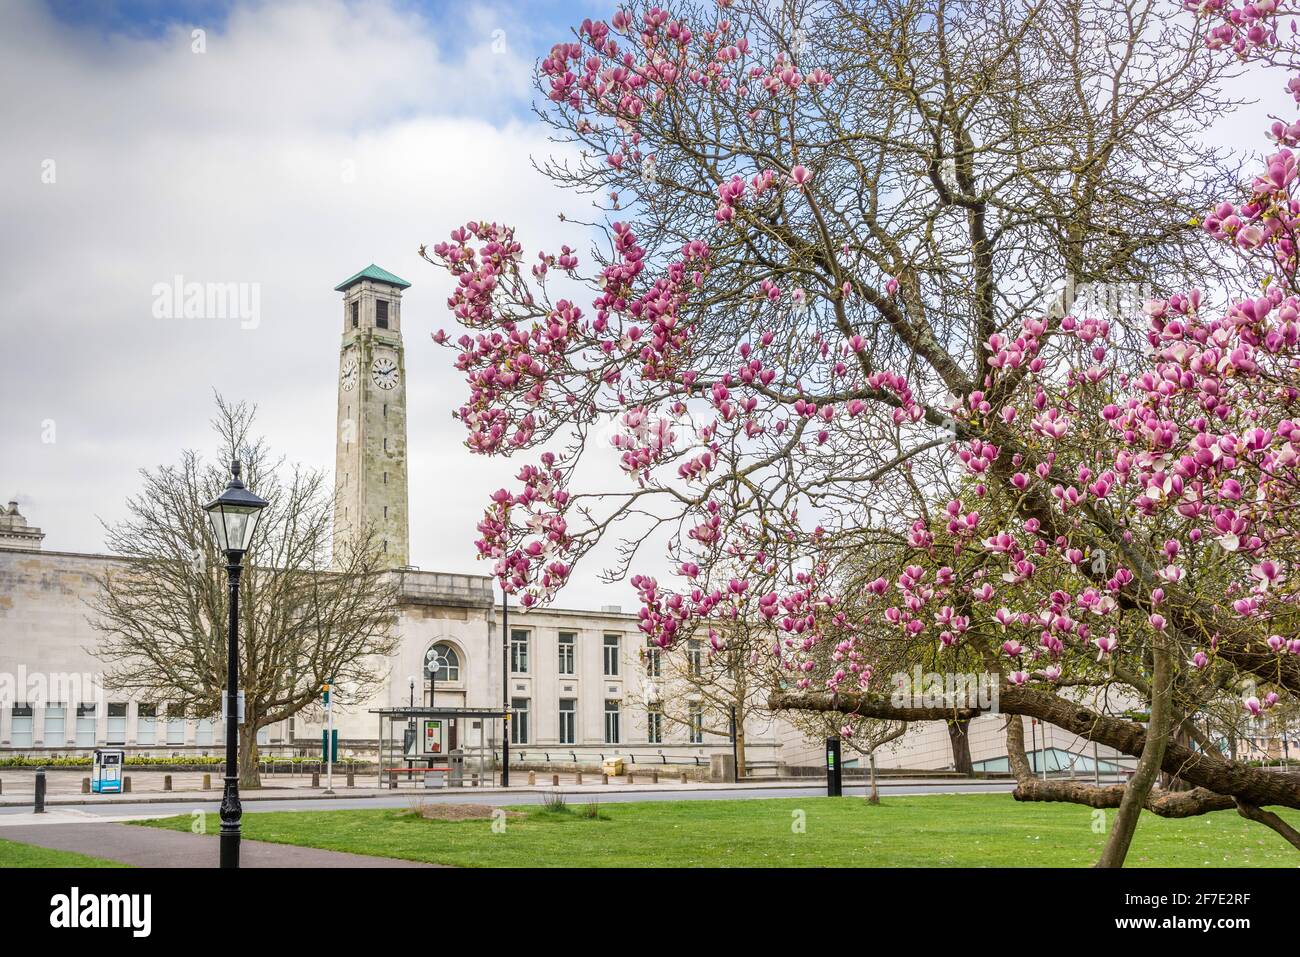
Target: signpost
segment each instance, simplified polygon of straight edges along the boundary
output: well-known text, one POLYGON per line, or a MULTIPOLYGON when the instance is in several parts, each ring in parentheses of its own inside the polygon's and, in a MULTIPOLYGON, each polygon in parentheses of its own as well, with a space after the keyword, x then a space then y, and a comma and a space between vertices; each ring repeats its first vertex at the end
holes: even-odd
POLYGON ((841 743, 839 737, 831 737, 826 739, 827 784, 829 797, 835 797, 842 796, 841 743))

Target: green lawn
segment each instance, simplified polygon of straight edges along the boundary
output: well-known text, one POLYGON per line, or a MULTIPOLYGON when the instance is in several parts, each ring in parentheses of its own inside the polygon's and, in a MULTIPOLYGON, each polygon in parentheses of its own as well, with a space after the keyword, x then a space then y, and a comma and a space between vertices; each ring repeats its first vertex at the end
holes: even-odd
POLYGON ((93 857, 73 852, 49 849, 33 845, 18 843, 0 839, 0 868, 113 868, 126 866, 117 862, 93 857))
MULTIPOLYGON (((600 804, 598 820, 583 816, 583 804, 575 803, 559 813, 532 806, 515 808, 526 816, 505 819, 502 834, 487 820, 449 822, 425 819, 405 809, 250 813, 243 817, 244 834, 251 839, 462 866, 578 867, 803 866, 1088 866, 1096 860, 1105 835, 1094 833, 1092 809, 1067 804, 1021 804, 1004 794, 890 797, 874 808, 858 797, 600 804)), ((1270 830, 1226 811, 1189 819, 1169 820, 1143 814, 1128 860, 1129 866, 1300 866, 1300 854, 1270 830)), ((140 823, 189 831, 189 816, 140 823)), ((1300 813, 1282 812, 1293 825, 1300 825, 1300 813)), ((213 814, 207 828, 214 834, 220 824, 213 814)))

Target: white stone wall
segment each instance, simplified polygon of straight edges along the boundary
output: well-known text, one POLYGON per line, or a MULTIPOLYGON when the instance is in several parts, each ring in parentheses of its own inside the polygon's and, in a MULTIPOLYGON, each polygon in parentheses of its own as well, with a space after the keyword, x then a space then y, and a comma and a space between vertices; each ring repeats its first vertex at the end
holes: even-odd
MULTIPOLYGON (((645 671, 639 653, 644 641, 633 615, 559 609, 510 609, 510 628, 529 634, 528 672, 509 675, 509 697, 529 700, 528 741, 513 747, 530 758, 560 760, 571 751, 588 761, 611 754, 679 763, 730 749, 730 743, 706 737, 705 745, 690 744, 685 729, 665 721, 663 742, 648 742, 646 713, 639 703, 645 671), (560 744, 560 699, 577 699, 575 744, 560 744), (559 674, 559 632, 575 634, 575 675, 559 674), (621 638, 619 675, 604 675, 603 642, 607 633, 621 638), (605 743, 605 700, 621 701, 619 743, 605 743)), ((96 577, 119 561, 109 556, 35 551, 0 551, 0 675, 31 676, 58 674, 87 675, 86 691, 68 702, 63 733, 58 740, 45 740, 45 708, 35 709, 32 749, 72 748, 76 741, 76 703, 96 703, 96 744, 106 742, 108 703, 128 702, 125 746, 139 748, 138 704, 115 692, 99 693, 103 666, 93 653, 101 638, 89 622, 96 577)), ((429 704, 430 685, 422 667, 427 650, 443 641, 457 651, 461 672, 458 682, 438 682, 437 703, 442 706, 501 709, 503 664, 500 610, 493 598, 492 580, 482 576, 407 571, 403 577, 399 651, 387 664, 387 680, 369 700, 355 701, 336 693, 334 721, 344 753, 377 738, 379 725, 370 708, 406 705, 410 698, 409 676, 416 676, 416 703, 429 704)), ((220 720, 203 725, 189 717, 180 744, 219 754, 224 733, 220 720)), ((750 761, 776 761, 779 741, 775 730, 755 721, 747 731, 750 761)), ((314 749, 325 721, 320 709, 310 709, 293 719, 294 745, 314 749)), ((0 750, 13 747, 11 704, 27 697, 17 690, 0 708, 0 750)), ((166 702, 158 702, 155 748, 168 753, 166 702)), ((288 721, 269 729, 264 744, 287 747, 290 743, 288 721)), ((461 743, 476 744, 472 728, 463 728, 461 743)), ((487 743, 498 746, 495 728, 487 743)))

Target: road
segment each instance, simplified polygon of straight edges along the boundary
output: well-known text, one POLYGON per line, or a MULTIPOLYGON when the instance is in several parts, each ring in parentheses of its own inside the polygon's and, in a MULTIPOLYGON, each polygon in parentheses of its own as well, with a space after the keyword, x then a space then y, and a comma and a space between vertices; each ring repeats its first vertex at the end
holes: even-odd
MULTIPOLYGON (((543 803, 547 792, 522 790, 516 793, 432 792, 411 790, 397 795, 362 798, 256 800, 245 797, 242 806, 245 814, 270 812, 396 808, 410 807, 416 802, 463 803, 502 806, 543 803)), ((755 787, 700 790, 663 786, 650 790, 617 789, 580 791, 563 789, 570 804, 631 802, 816 797, 825 795, 825 784, 820 783, 804 786, 755 787)), ((220 796, 215 794, 210 798, 162 803, 112 803, 49 807, 50 812, 73 811, 79 819, 104 818, 163 817, 201 810, 218 811, 220 796)), ((932 783, 879 784, 881 796, 908 796, 961 793, 1008 793, 1016 786, 1010 781, 982 782, 945 781, 932 783)), ((32 808, 28 805, 0 807, 0 816, 22 815, 32 819, 32 808)), ((863 786, 845 787, 847 797, 865 797, 863 786)))

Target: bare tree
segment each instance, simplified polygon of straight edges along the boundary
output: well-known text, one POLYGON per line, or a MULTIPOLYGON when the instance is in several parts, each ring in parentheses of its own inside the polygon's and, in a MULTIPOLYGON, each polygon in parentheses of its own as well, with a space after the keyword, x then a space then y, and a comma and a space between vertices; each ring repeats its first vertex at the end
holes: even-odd
POLYGON ((637 697, 638 703, 700 741, 730 741, 734 724, 737 779, 746 777, 746 728, 754 721, 771 720, 772 714, 765 703, 775 684, 772 676, 760 673, 757 665, 766 659, 766 645, 770 643, 762 626, 739 618, 724 627, 691 636, 665 649, 652 645, 641 651, 647 679, 637 697))
POLYGON ((243 572, 240 608, 240 689, 245 695, 245 713, 240 740, 241 787, 258 787, 257 732, 315 705, 325 682, 340 686, 347 700, 370 695, 386 673, 385 660, 398 646, 394 629, 397 577, 384 569, 371 532, 355 535, 350 545, 329 555, 333 498, 326 474, 273 459, 263 439, 250 436, 256 409, 243 403, 231 404, 218 396, 213 426, 221 449, 214 464, 187 449, 177 465, 142 470, 143 491, 128 501, 129 519, 106 527, 107 547, 125 559, 100 576, 94 623, 103 636, 97 654, 109 665, 106 684, 139 697, 166 701, 189 716, 217 716, 226 675, 227 586, 224 556, 217 552, 203 506, 223 489, 232 457, 242 460, 249 486, 268 500, 243 572))

